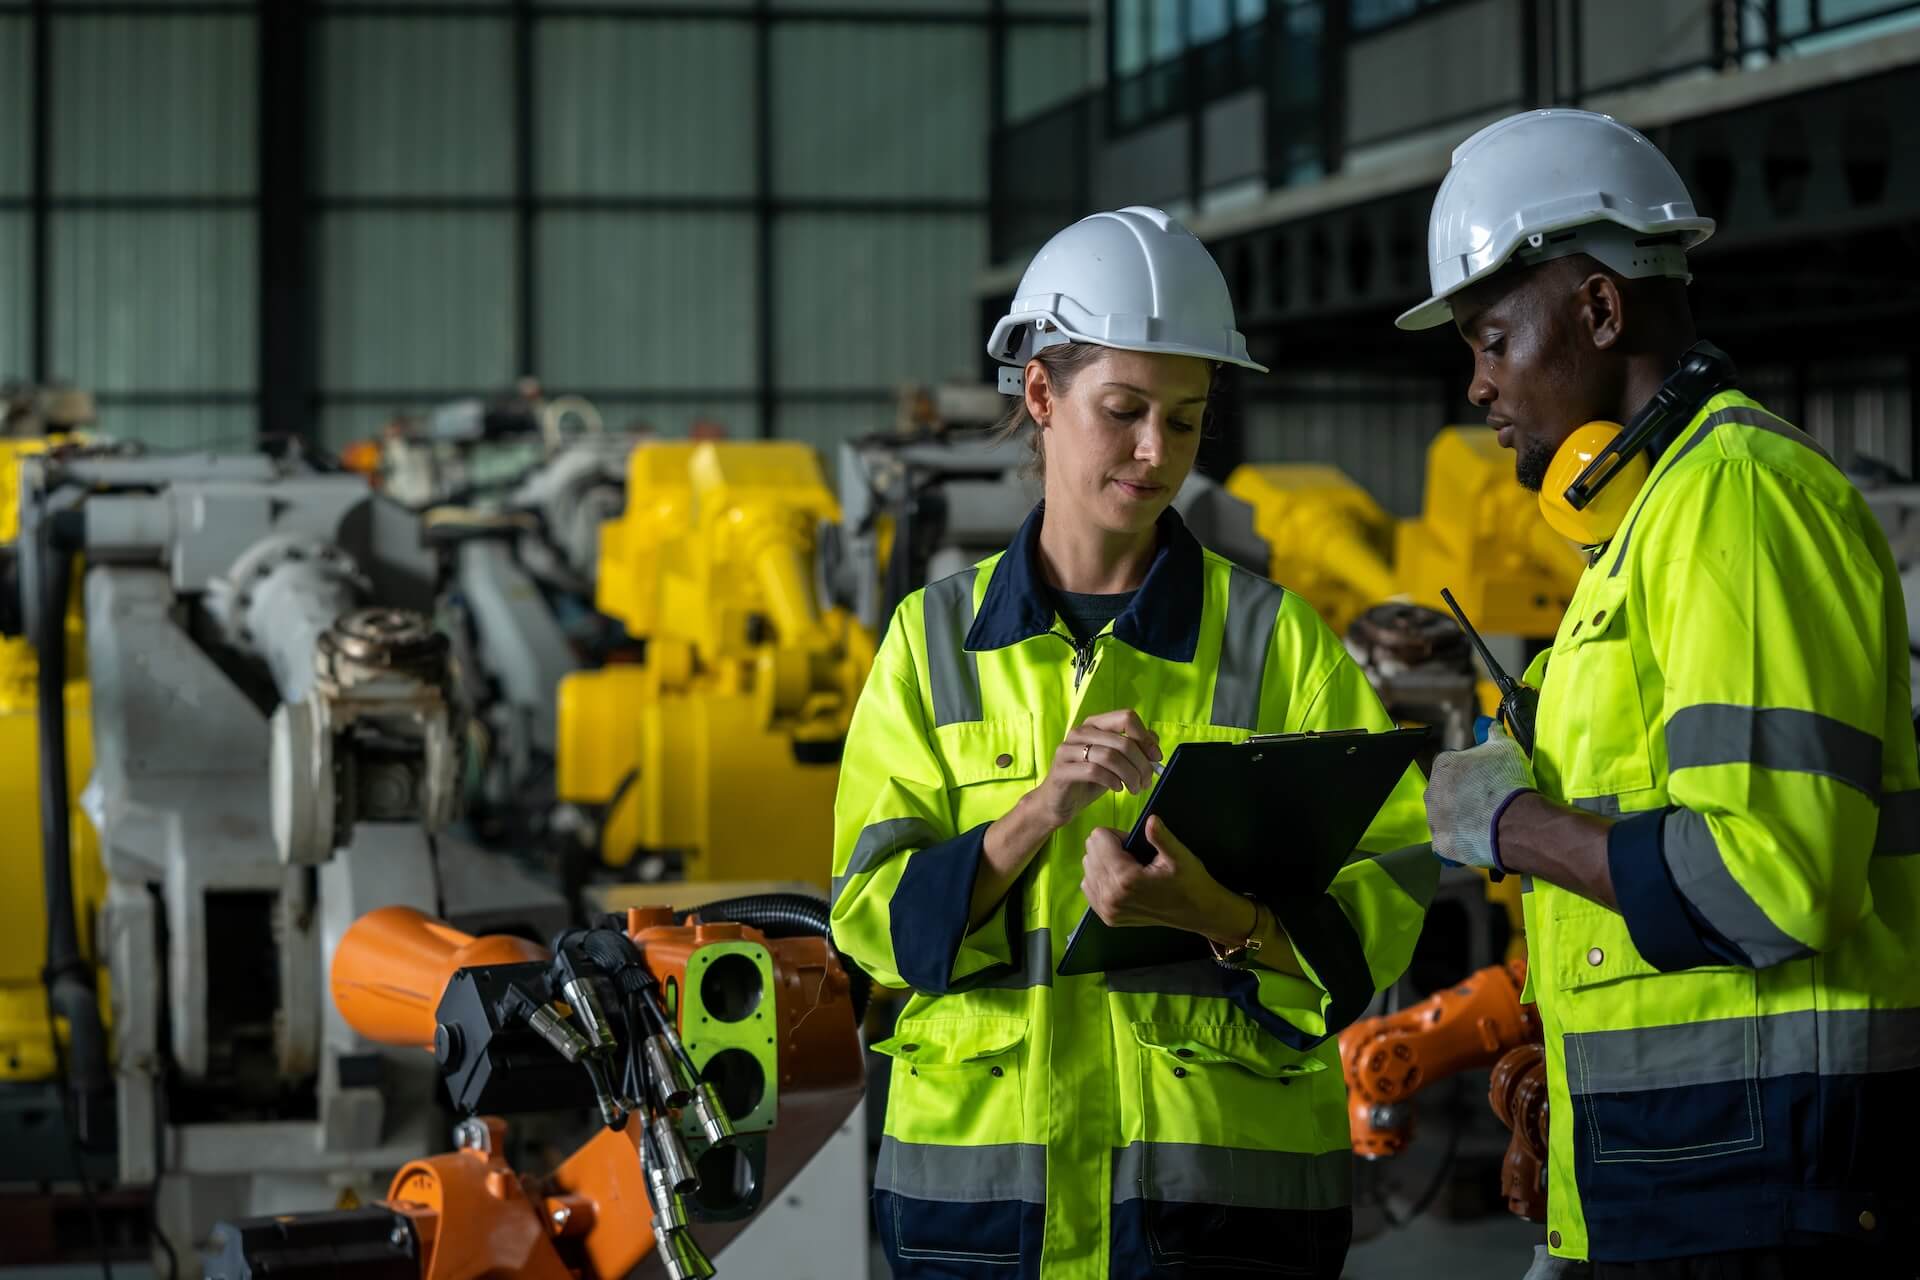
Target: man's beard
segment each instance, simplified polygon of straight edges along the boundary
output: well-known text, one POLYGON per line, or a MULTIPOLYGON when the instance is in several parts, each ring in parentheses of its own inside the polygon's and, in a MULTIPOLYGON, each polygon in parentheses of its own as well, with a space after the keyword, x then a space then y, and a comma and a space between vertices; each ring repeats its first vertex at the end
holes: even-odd
POLYGON ((1515 473, 1518 485, 1531 492, 1540 492, 1556 452, 1552 447, 1541 441, 1522 438, 1516 450, 1515 473))

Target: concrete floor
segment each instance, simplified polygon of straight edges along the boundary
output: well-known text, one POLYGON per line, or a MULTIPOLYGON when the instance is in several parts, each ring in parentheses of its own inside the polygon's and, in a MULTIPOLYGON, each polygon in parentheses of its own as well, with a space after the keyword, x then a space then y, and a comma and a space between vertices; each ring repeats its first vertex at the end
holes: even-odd
POLYGON ((1445 1220, 1428 1215, 1415 1220, 1404 1229, 1390 1229, 1351 1248, 1344 1280, 1452 1280, 1469 1277, 1473 1280, 1520 1280, 1532 1263, 1534 1246, 1544 1241, 1544 1227, 1505 1215, 1464 1222, 1445 1220))
MULTIPOLYGON (((1426 1216, 1400 1230, 1391 1229, 1352 1247, 1344 1280, 1520 1280, 1531 1263, 1533 1246, 1540 1241, 1542 1228, 1513 1218, 1489 1218, 1462 1223, 1426 1216)), ((0 1280, 89 1280, 100 1275, 98 1267, 15 1268, 0 1266, 0 1280)), ((113 1266, 114 1280, 156 1280, 152 1268, 126 1263, 113 1266)), ((887 1268, 876 1247, 869 1280, 886 1280, 887 1268)), ((182 1280, 198 1274, 184 1259, 182 1280)), ((736 1275, 733 1280, 769 1280, 773 1278, 736 1275)), ((718 1261, 723 1276, 727 1275, 723 1257, 718 1261)))

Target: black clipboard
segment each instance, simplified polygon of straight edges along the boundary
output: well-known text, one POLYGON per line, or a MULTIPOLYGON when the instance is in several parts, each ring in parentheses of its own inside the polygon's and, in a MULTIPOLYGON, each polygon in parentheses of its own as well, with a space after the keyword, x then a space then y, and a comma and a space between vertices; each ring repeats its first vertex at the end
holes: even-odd
MULTIPOLYGON (((1364 730, 1252 737, 1241 743, 1184 743, 1177 746, 1123 846, 1144 865, 1156 856, 1144 833, 1148 816, 1158 815, 1227 889, 1257 897, 1285 917, 1287 902, 1314 902, 1324 893, 1429 737, 1429 730, 1418 728, 1371 733, 1364 730)), ((1209 955, 1206 941, 1195 934, 1162 926, 1110 927, 1088 908, 1070 936, 1056 972, 1069 976, 1180 962, 1209 955)))

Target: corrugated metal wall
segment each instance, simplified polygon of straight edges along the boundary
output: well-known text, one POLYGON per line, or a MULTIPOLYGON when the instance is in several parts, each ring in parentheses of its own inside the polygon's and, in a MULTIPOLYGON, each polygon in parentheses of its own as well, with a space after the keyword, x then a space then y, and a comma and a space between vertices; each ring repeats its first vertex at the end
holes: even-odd
POLYGON ((31 314, 32 245, 30 216, 19 207, 31 193, 32 64, 31 23, 27 18, 0 17, 0 199, 9 206, 0 212, 0 271, 13 286, 0 291, 0 377, 17 377, 32 371, 31 314))
POLYGON ((1298 373, 1275 371, 1243 404, 1248 462, 1317 462, 1335 465, 1363 487, 1389 512, 1400 517, 1418 514, 1421 508, 1425 452, 1435 433, 1448 422, 1449 387, 1436 379, 1365 375, 1340 372, 1298 373))
MULTIPOLYGON (((46 373, 96 392, 105 430, 162 447, 250 444, 257 431, 257 285, 255 20, 251 13, 64 14, 56 4, 50 22, 48 165, 50 199, 48 277, 46 373)), ((11 109, 0 176, 9 195, 24 192, 30 183, 31 23, 9 20, 0 30, 11 109)), ((0 227, 0 257, 17 268, 0 340, 6 376, 32 376, 30 220, 11 213, 0 227)))
MULTIPOLYGON (((972 276, 985 262, 992 45, 990 0, 773 0, 770 18, 754 0, 726 0, 671 13, 621 0, 533 0, 527 63, 532 98, 525 140, 514 104, 521 30, 511 4, 450 0, 379 8, 319 1, 312 9, 309 118, 313 342, 320 443, 333 447, 443 399, 487 393, 533 372, 553 391, 586 390, 619 422, 642 418, 670 435, 705 417, 750 436, 766 427, 825 447, 890 422, 899 385, 978 374, 972 276), (771 137, 760 137, 755 70, 764 38, 771 137), (521 146, 528 143, 530 191, 519 187, 521 146)), ((0 376, 32 376, 38 364, 99 394, 107 431, 165 446, 244 444, 258 431, 260 345, 259 4, 95 4, 68 12, 55 0, 50 21, 47 258, 33 259, 33 20, 0 14, 0 268, 20 282, 46 271, 48 307, 39 325, 25 284, 0 298, 0 376)), ((1008 0, 1003 116, 1041 112, 1084 85, 1093 45, 1086 25, 1022 25, 1017 15, 1088 15, 1098 0, 1008 0)))
MULTIPOLYGON (((1338 372, 1302 374, 1282 370, 1249 387, 1243 404, 1248 462, 1320 462, 1338 466, 1396 516, 1418 515, 1422 505, 1426 449, 1441 426, 1477 424, 1482 416, 1457 400, 1465 382, 1338 372)), ((1741 372, 1740 386, 1774 412, 1802 427, 1845 468, 1869 461, 1884 464, 1909 477, 1914 474, 1912 401, 1906 362, 1896 359, 1813 364, 1802 370, 1758 366, 1741 372)))
MULTIPOLYGON (((756 54, 762 33, 749 0, 671 15, 627 11, 614 0, 546 17, 535 3, 532 27, 531 369, 515 368, 518 261, 514 230, 513 24, 509 13, 322 17, 316 55, 320 310, 322 442, 334 446, 440 398, 488 392, 532 372, 553 392, 582 391, 600 401, 613 422, 641 419, 672 435, 699 418, 721 421, 737 436, 761 432, 762 365, 771 366, 775 432, 826 445, 887 423, 896 384, 975 372, 971 277, 984 262, 990 79, 986 0, 941 0, 945 20, 913 21, 928 9, 902 0, 776 0, 768 29, 769 187, 760 189, 756 54), (979 12, 982 23, 951 22, 954 12, 979 12)), ((1076 43, 1073 75, 1085 74, 1085 43, 1076 43)))

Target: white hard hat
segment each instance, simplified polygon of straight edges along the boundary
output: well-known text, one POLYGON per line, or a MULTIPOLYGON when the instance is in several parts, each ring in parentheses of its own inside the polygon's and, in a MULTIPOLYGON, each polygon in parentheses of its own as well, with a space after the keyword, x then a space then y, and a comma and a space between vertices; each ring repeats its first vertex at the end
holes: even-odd
POLYGON ((1001 364, 999 390, 1010 395, 1022 394, 1024 365, 1041 349, 1069 342, 1090 343, 1119 349, 1191 356, 1268 372, 1248 356, 1244 336, 1236 329, 1232 301, 1224 277, 1206 248, 1187 228, 1159 209, 1141 205, 1091 215, 1058 232, 1034 257, 1020 283, 1009 312, 994 328, 987 350, 1001 364))
POLYGON ((1639 132, 1607 116, 1575 109, 1543 109, 1516 114, 1480 130, 1458 147, 1434 202, 1428 230, 1432 297, 1397 318, 1399 328, 1414 330, 1437 326, 1451 320, 1450 296, 1517 259, 1527 265, 1584 252, 1625 278, 1664 276, 1690 280, 1684 254, 1714 231, 1714 220, 1699 215, 1681 178, 1666 157, 1639 132))

